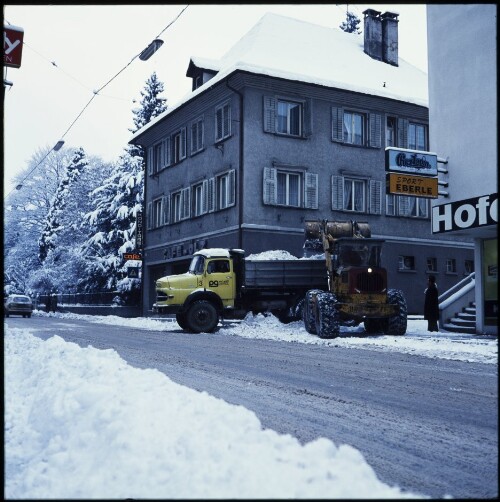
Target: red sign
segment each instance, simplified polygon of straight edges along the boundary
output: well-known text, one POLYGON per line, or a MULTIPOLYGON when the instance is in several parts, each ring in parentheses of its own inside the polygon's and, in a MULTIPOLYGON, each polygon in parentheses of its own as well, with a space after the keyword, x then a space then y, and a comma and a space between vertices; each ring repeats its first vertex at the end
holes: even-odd
POLYGON ((4 66, 18 68, 21 66, 23 41, 24 29, 10 25, 8 26, 4 26, 4 66))
POLYGON ((123 253, 123 259, 126 260, 142 260, 142 256, 140 253, 136 253, 133 252, 129 253, 123 253))

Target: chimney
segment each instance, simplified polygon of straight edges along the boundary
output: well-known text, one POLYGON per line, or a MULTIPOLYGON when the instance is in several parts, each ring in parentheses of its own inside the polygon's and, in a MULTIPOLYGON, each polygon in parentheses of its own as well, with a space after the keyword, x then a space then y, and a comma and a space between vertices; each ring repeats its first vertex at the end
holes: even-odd
POLYGON ((367 9, 363 12, 364 16, 364 52, 374 59, 382 61, 382 22, 380 16, 381 12, 373 9, 367 9))
POLYGON ((381 15, 382 33, 382 60, 387 63, 398 67, 398 17, 399 13, 390 12, 388 11, 381 15))

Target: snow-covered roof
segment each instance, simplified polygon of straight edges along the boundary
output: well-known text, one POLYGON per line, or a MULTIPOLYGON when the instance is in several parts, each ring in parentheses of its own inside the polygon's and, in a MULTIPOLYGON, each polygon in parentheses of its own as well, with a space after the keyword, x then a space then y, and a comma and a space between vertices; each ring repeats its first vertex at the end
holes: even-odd
POLYGON ((203 58, 192 58, 191 62, 200 68, 218 71, 216 75, 203 85, 188 94, 178 102, 135 133, 131 140, 135 139, 174 110, 211 86, 237 70, 341 89, 398 100, 428 107, 427 74, 400 58, 398 67, 374 59, 364 53, 364 39, 362 35, 347 33, 337 28, 330 28, 267 12, 256 25, 233 46, 218 62, 203 58))

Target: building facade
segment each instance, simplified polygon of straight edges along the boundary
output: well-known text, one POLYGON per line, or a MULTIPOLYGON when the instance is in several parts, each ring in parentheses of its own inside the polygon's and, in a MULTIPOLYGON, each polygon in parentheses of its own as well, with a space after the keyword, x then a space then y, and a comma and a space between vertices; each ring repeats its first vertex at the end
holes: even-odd
POLYGON ((186 75, 193 80, 192 94, 135 133, 130 143, 142 145, 148 151, 145 190, 146 227, 143 256, 144 310, 147 314, 155 300, 154 282, 163 275, 185 272, 193 252, 204 247, 240 248, 248 255, 281 248, 300 258, 303 252, 305 220, 353 220, 370 224, 373 237, 386 239, 381 259, 388 272, 389 285, 404 291, 410 312, 421 313, 428 273, 441 272, 440 288, 448 288, 474 269, 473 242, 466 237, 431 236, 430 199, 386 194, 385 146, 427 151, 432 147, 429 142, 426 75, 397 57, 397 15, 365 10, 365 38, 276 15, 266 15, 220 62, 191 58, 186 75), (276 36, 287 42, 268 48, 276 36), (417 98, 407 90, 416 89, 417 98))
POLYGON ((440 239, 446 235, 474 238, 476 333, 498 333, 498 280, 497 271, 498 225, 497 188, 498 184, 497 65, 497 8, 495 4, 427 5, 429 84, 430 138, 434 149, 443 157, 448 158, 447 175, 449 199, 433 201, 432 216, 432 234, 440 239))

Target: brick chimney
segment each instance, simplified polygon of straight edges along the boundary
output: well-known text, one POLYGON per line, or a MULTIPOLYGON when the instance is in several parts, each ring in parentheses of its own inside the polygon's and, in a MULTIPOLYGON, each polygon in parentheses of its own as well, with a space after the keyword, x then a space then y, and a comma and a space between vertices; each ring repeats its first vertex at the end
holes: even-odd
POLYGON ((382 61, 382 22, 380 16, 381 12, 373 9, 367 9, 363 12, 364 16, 364 52, 374 59, 382 61))
POLYGON ((387 63, 398 67, 398 13, 390 12, 388 11, 381 15, 382 31, 382 60, 387 63))

